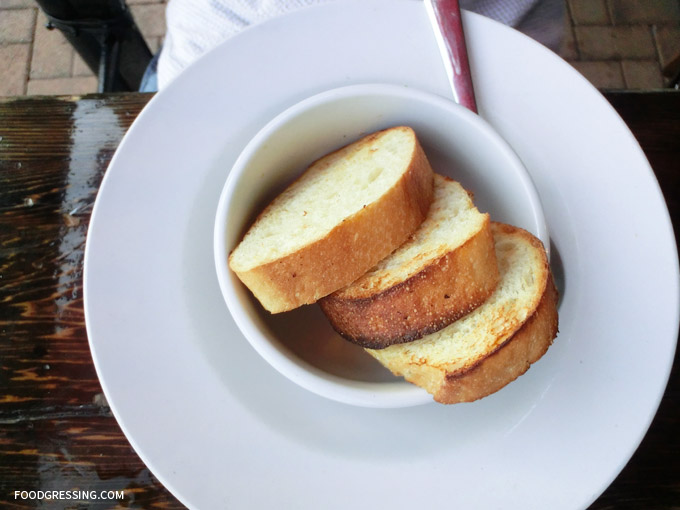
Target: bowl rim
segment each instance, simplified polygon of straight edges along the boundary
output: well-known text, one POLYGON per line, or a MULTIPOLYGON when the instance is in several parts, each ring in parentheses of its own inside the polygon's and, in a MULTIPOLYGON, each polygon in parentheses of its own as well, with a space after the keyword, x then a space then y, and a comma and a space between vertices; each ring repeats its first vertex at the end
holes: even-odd
POLYGON ((364 96, 389 96, 426 102, 450 111, 461 117, 467 122, 475 124, 496 142, 496 146, 513 165, 523 170, 519 174, 529 195, 538 230, 535 234, 549 251, 549 235, 538 192, 529 173, 515 152, 487 121, 478 115, 447 98, 411 87, 385 83, 368 83, 337 87, 314 94, 288 107, 268 121, 247 143, 232 166, 221 192, 216 210, 213 236, 214 260, 220 290, 231 315, 242 334, 259 355, 281 374, 298 385, 318 395, 342 403, 364 407, 388 408, 409 407, 433 402, 432 396, 423 389, 397 378, 392 382, 372 382, 351 380, 325 372, 284 349, 272 344, 249 319, 232 283, 237 278, 232 276, 226 261, 230 248, 227 244, 227 230, 225 226, 232 198, 236 192, 249 162, 269 138, 293 119, 316 107, 332 102, 346 100, 364 96))

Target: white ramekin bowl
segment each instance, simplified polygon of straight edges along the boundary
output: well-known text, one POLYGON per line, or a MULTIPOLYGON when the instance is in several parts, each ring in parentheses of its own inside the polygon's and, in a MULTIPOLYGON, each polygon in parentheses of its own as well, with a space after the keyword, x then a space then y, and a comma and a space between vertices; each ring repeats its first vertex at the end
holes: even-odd
POLYGON ((219 284, 229 310, 246 339, 269 364, 292 381, 314 393, 347 404, 371 407, 403 407, 432 402, 431 396, 424 391, 392 375, 359 347, 344 340, 334 332, 317 305, 306 306, 294 311, 273 315, 263 309, 228 267, 227 258, 259 211, 314 160, 371 132, 392 126, 407 125, 414 129, 435 172, 450 176, 474 193, 475 203, 482 212, 490 212, 492 220, 505 222, 527 229, 549 246, 548 234, 539 197, 528 173, 515 153, 482 118, 445 98, 402 86, 383 84, 368 84, 343 87, 318 94, 289 108, 269 122, 246 146, 230 171, 219 201, 214 230, 214 255, 219 284))

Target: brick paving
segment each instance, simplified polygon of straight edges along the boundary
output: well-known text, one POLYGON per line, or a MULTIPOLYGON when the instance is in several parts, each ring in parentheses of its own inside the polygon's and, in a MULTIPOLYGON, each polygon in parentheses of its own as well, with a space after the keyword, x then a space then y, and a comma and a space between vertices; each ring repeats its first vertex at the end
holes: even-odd
POLYGON ((672 61, 680 55, 680 0, 568 0, 569 29, 568 37, 570 41, 568 54, 563 51, 563 56, 593 83, 600 88, 621 89, 655 89, 667 86, 669 79, 662 74, 672 61))
MULTIPOLYGON (((73 48, 58 30, 48 30, 46 27, 47 19, 33 0, 0 0, 0 96, 27 95, 83 94, 97 91, 97 78, 73 48)), ((126 0, 132 15, 152 52, 156 52, 159 48, 165 32, 165 10, 166 0, 126 0)))
MULTIPOLYGON (((680 0, 567 0, 567 12, 565 40, 560 54, 596 86, 603 89, 657 89, 668 85, 668 77, 662 72, 670 65, 676 74, 680 69, 680 0)), ((0 96, 44 94, 81 94, 97 91, 97 79, 58 30, 47 30, 45 18, 33 0, 0 0, 0 96)), ((165 32, 165 8, 167 0, 126 0, 133 16, 152 52, 158 51, 165 32)))

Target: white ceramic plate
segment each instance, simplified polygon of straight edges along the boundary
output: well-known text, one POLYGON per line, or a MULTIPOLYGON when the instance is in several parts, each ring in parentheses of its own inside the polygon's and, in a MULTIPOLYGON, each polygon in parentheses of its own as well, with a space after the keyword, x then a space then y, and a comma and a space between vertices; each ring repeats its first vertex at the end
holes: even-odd
POLYGON ((636 141, 606 101, 565 62, 518 33, 475 15, 465 18, 480 112, 517 151, 532 175, 545 208, 558 276, 564 275, 559 336, 545 357, 506 389, 476 403, 446 407, 434 404, 405 409, 366 409, 335 403, 297 387, 263 361, 239 333, 221 298, 212 263, 212 226, 218 196, 232 162, 256 131, 285 108, 320 91, 352 83, 389 82, 447 96, 447 81, 422 3, 409 0, 357 0, 311 8, 245 31, 203 58, 149 103, 127 134, 104 179, 93 214, 86 251, 85 292, 87 327, 96 368, 112 410, 136 451, 164 485, 191 508, 401 508, 451 506, 462 508, 584 508, 608 486, 633 453, 656 412, 671 367, 678 325, 678 260, 669 218, 658 185, 636 141))

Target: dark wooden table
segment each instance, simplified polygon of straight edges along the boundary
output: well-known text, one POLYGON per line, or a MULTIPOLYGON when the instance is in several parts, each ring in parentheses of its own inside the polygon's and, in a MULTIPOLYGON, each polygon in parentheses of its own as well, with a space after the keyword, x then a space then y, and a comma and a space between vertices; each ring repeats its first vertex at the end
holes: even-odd
MULTIPOLYGON (((123 94, 106 96, 21 98, 0 100, 0 507, 5 508, 182 508, 181 504, 158 482, 130 447, 107 406, 91 360, 84 322, 82 282, 84 248, 91 209, 102 178, 119 141, 119 126, 128 127, 151 96, 140 94, 123 94), (51 501, 15 499, 15 491, 125 491, 123 500, 51 501), (72 144, 74 130, 79 130, 77 144, 72 144)), ((673 373, 658 413, 640 448, 619 476, 591 508, 598 509, 680 509, 680 377, 676 355, 673 373)), ((680 227, 680 91, 605 94, 626 121, 644 148, 664 191, 676 230, 680 227)))

